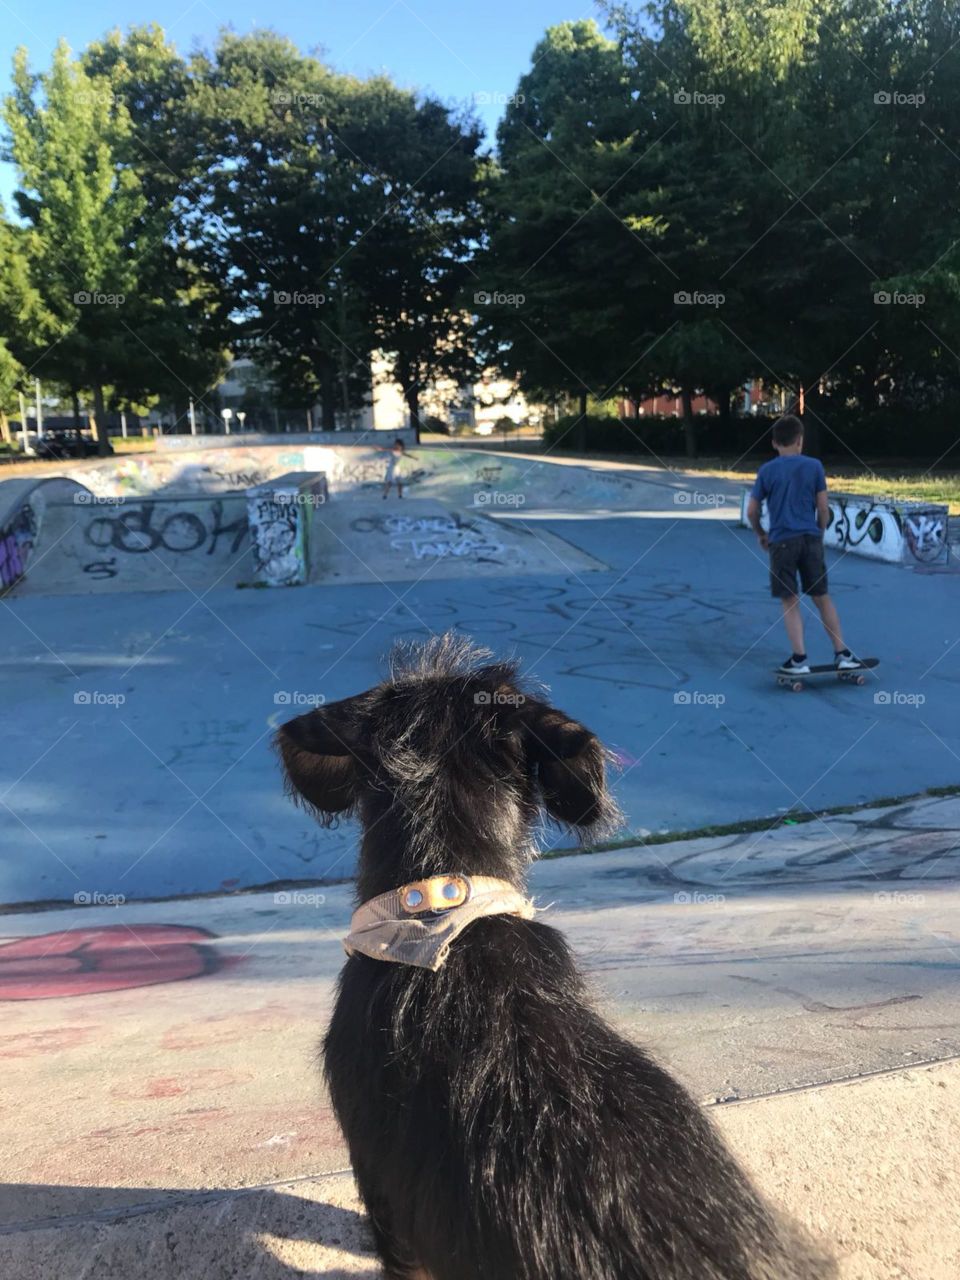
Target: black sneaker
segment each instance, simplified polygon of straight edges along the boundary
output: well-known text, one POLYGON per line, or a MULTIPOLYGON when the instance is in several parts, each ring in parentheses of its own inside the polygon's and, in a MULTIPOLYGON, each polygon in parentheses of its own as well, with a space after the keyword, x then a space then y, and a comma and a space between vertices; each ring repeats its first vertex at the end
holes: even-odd
POLYGON ((849 649, 840 651, 835 654, 835 666, 838 671, 851 670, 857 669, 863 665, 859 659, 855 657, 849 649))
POLYGON ((780 666, 779 670, 786 674, 810 674, 810 667, 805 655, 801 660, 792 655, 789 659, 780 666))

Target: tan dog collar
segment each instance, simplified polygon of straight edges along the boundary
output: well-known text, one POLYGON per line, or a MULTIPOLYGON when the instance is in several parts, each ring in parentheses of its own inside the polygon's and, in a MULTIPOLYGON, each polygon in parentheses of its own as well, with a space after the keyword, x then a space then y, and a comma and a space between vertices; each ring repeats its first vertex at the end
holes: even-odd
POLYGON ((358 952, 378 960, 407 964, 436 971, 444 964, 453 941, 472 921, 483 916, 507 914, 529 919, 536 913, 533 904, 504 879, 480 876, 446 875, 412 882, 367 901, 353 913, 350 934, 343 941, 348 956, 358 952))

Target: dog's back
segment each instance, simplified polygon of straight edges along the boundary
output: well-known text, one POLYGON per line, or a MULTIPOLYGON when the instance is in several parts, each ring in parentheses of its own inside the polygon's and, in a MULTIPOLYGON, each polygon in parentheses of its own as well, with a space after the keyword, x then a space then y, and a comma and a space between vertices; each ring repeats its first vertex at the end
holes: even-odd
MULTIPOLYGON (((688 1280, 818 1280, 833 1274, 831 1265, 788 1231, 761 1201, 687 1093, 639 1049, 617 1036, 591 1008, 563 938, 539 921, 496 913, 469 920, 437 968, 421 968, 408 951, 386 960, 353 954, 345 966, 325 1048, 326 1077, 381 1257, 392 1280, 688 1280)), ((290 791, 326 822, 344 813, 359 816, 363 828, 357 889, 365 928, 380 903, 421 902, 428 879, 467 884, 473 876, 500 885, 505 899, 522 902, 535 822, 542 812, 585 836, 615 824, 617 813, 606 784, 605 752, 589 729, 520 687, 512 664, 493 664, 460 638, 447 636, 427 646, 377 688, 298 717, 277 734, 290 791)))
POLYGON ((634 1046, 616 1035, 584 1001, 579 978, 561 935, 541 923, 500 917, 473 923, 439 974, 359 957, 349 960, 324 1048, 328 1082, 365 1202, 384 1245, 402 1266, 417 1261, 433 1280, 811 1280, 833 1274, 822 1258, 798 1242, 760 1201, 718 1140, 702 1111, 672 1078, 634 1046))

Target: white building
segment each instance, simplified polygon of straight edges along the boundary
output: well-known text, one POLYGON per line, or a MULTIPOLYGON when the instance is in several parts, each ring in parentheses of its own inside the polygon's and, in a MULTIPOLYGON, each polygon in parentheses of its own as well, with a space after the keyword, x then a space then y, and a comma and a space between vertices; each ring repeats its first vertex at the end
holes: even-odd
MULTIPOLYGON (((491 371, 484 374, 474 385, 462 386, 449 379, 441 380, 427 388, 420 400, 421 419, 434 418, 455 429, 489 435, 503 418, 516 425, 540 425, 543 418, 542 407, 528 403, 513 381, 491 371)), ((409 425, 409 415, 400 386, 390 373, 390 363, 382 353, 375 353, 371 360, 371 399, 350 414, 337 413, 337 429, 395 432, 409 425)), ((256 365, 250 359, 242 358, 233 362, 217 389, 220 404, 236 413, 256 378, 256 365)), ((260 418, 260 429, 319 430, 322 422, 320 405, 302 409, 302 422, 293 421, 291 412, 268 408, 249 411, 249 419, 260 418)))

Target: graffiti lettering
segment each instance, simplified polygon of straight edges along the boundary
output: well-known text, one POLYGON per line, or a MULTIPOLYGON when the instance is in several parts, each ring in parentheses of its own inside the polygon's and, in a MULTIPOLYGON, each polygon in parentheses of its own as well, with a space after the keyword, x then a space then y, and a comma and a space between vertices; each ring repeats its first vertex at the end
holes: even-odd
POLYGON ((256 573, 258 579, 272 585, 290 585, 302 582, 305 576, 305 563, 300 535, 301 507, 290 501, 288 495, 281 493, 275 496, 259 496, 248 500, 248 508, 256 573))
POLYGON ((208 529, 201 517, 190 511, 175 511, 160 521, 156 503, 148 501, 122 509, 116 516, 100 516, 91 521, 84 531, 88 543, 99 549, 111 549, 130 554, 153 552, 160 550, 181 554, 197 551, 206 544, 206 553, 211 556, 216 552, 219 538, 224 535, 232 535, 231 553, 237 552, 247 532, 247 521, 245 513, 229 524, 223 523, 223 503, 218 500, 211 504, 212 527, 208 529))
POLYGON ((910 550, 914 558, 924 563, 941 559, 946 545, 946 521, 939 512, 917 512, 909 514, 905 521, 905 536, 910 550))
POLYGON ((391 546, 395 549, 401 550, 408 545, 417 560, 428 558, 472 558, 477 559, 497 556, 503 552, 503 546, 493 541, 467 532, 462 534, 454 541, 420 541, 415 538, 399 538, 391 540, 391 546))
POLYGON ((0 590, 8 590, 25 574, 27 561, 36 539, 37 525, 35 513, 28 502, 17 510, 8 525, 0 532, 0 590))
POLYGON ((107 560, 91 562, 83 566, 83 572, 96 579, 102 579, 116 577, 118 571, 116 567, 116 557, 111 557, 107 560))

